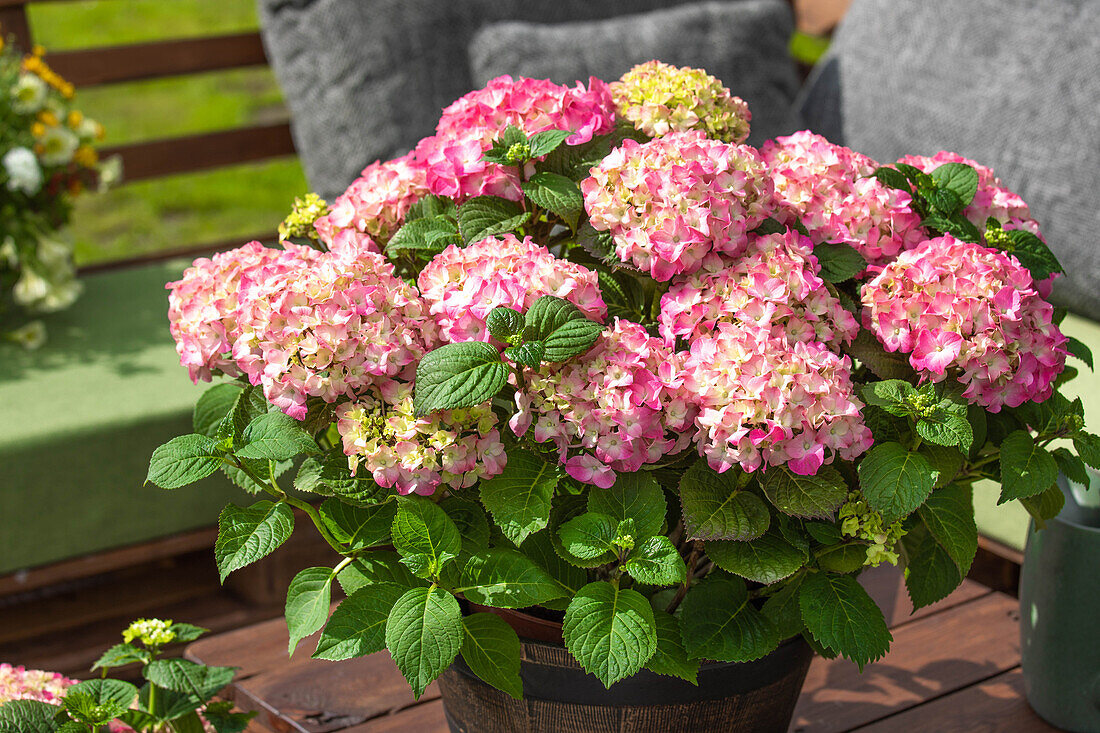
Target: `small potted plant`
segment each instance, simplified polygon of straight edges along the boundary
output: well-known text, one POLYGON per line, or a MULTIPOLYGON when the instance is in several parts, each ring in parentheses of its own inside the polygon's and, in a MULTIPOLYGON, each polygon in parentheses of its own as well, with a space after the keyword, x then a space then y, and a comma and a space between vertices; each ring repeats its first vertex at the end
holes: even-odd
POLYGON ((95 147, 105 132, 99 123, 85 116, 73 105, 74 87, 46 64, 43 47, 37 46, 25 57, 0 37, 0 250, 0 338, 34 349, 45 341, 45 328, 40 320, 26 320, 33 315, 61 310, 74 303, 81 289, 73 266, 71 245, 59 232, 70 220, 73 200, 89 188, 102 189, 116 181, 121 171, 118 159, 101 162, 95 147))
POLYGON ((813 652, 865 665, 885 655, 892 640, 882 613, 855 578, 864 566, 901 562, 915 608, 943 599, 965 578, 977 548, 971 485, 991 477, 1039 518, 1059 510, 1058 467, 1100 463, 1100 440, 1084 430, 1081 406, 1056 391, 1073 373, 1066 355, 1091 356, 1057 329, 1059 314, 1043 298, 1060 267, 1023 203, 985 168, 949 153, 884 166, 808 132, 747 147, 748 107, 707 73, 651 62, 609 85, 597 79, 571 87, 503 76, 445 108, 436 132, 401 159, 372 165, 329 207, 316 196, 301 200, 284 227, 281 249, 254 244, 196 262, 170 289, 170 322, 182 362, 196 381, 228 376, 199 399, 193 432, 159 447, 151 458, 148 481, 171 490, 221 470, 259 500, 224 510, 214 556, 223 577, 274 550, 292 534, 297 509, 344 559, 334 567, 307 567, 290 584, 286 607, 290 650, 319 630, 314 657, 335 660, 387 650, 418 696, 438 677, 449 722, 455 731, 611 729, 625 716, 645 716, 654 731, 785 729, 813 652), (334 582, 348 596, 328 615, 334 582), (1073 439, 1077 452, 1047 447, 1059 437, 1073 439))
POLYGON ((212 700, 214 696, 233 679, 235 668, 205 666, 177 658, 161 658, 162 647, 168 644, 194 641, 208 630, 193 625, 157 619, 138 619, 123 632, 123 642, 108 649, 92 667, 92 671, 102 670, 102 677, 81 682, 57 674, 0 664, 0 733, 203 733, 242 733, 255 713, 233 712, 233 702, 212 700), (108 670, 137 664, 146 683, 140 688, 126 681, 107 677, 108 670))

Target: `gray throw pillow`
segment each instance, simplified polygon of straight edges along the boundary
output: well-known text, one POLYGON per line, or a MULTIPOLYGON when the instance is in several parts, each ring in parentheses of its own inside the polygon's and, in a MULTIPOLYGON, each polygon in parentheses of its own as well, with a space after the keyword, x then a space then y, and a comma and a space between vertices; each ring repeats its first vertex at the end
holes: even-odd
POLYGON ((793 27, 789 4, 783 0, 741 0, 734 2, 706 2, 603 20, 549 24, 515 21, 488 24, 475 34, 469 46, 471 76, 478 86, 502 74, 548 79, 566 85, 593 76, 611 82, 635 65, 654 59, 675 65, 704 68, 748 103, 752 114, 750 142, 758 145, 766 139, 789 132, 789 111, 799 86, 796 68, 787 50, 793 27))
POLYGON ((886 163, 906 153, 930 155, 944 148, 993 168, 1005 185, 1022 196, 1069 274, 1056 282, 1052 300, 1093 319, 1100 321, 1100 198, 1100 3, 1093 0, 855 0, 833 41, 830 53, 815 71, 798 106, 809 128, 886 163))

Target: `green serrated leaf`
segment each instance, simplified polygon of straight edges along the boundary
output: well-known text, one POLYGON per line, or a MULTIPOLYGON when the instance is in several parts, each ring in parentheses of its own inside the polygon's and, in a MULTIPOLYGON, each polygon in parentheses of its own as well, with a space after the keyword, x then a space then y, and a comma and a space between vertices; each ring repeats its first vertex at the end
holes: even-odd
POLYGON ((334 575, 331 569, 326 567, 311 567, 300 571, 292 580, 288 589, 285 611, 290 640, 288 654, 292 656, 299 641, 322 628, 327 620, 331 597, 331 587, 334 575))
POLYGON ((832 466, 822 466, 814 476, 806 476, 794 473, 784 466, 773 467, 765 472, 762 481, 762 489, 769 500, 781 511, 788 515, 806 518, 831 518, 835 512, 847 497, 848 487, 842 476, 832 466))
POLYGON ((512 231, 523 225, 530 217, 530 213, 523 210, 517 203, 495 196, 484 195, 470 199, 458 207, 457 218, 459 230, 464 240, 470 244, 478 242, 488 237, 512 231))
POLYGON ((1064 475, 1070 480, 1087 488, 1091 485, 1090 477, 1087 469, 1082 459, 1072 453, 1064 447, 1060 447, 1051 452, 1060 471, 1064 475))
POLYGON ((538 369, 544 359, 546 348, 544 344, 540 341, 525 341, 519 345, 507 347, 504 351, 504 356, 521 366, 526 366, 534 369, 538 369))
POLYGON ((326 499, 319 508, 319 514, 325 526, 337 541, 348 546, 348 552, 354 552, 376 545, 384 544, 389 540, 391 527, 397 512, 397 504, 389 502, 369 507, 359 507, 351 506, 337 499, 326 499))
POLYGON ((635 472, 633 473, 620 473, 611 488, 589 492, 588 501, 589 511, 608 515, 617 522, 629 519, 633 519, 639 540, 659 534, 664 524, 667 507, 664 493, 655 479, 647 472, 635 472))
POLYGON ((617 535, 618 521, 604 513, 588 512, 567 520, 558 530, 558 535, 563 546, 571 556, 589 561, 598 561, 597 565, 613 561, 612 547, 613 542, 617 535))
POLYGON ((507 383, 509 370, 495 347, 485 342, 465 342, 444 345, 426 354, 417 366, 414 400, 415 415, 422 416, 434 411, 473 407, 493 398, 507 383))
POLYGON ((193 697, 202 701, 206 701, 232 682, 235 675, 235 669, 231 667, 207 666, 176 658, 177 659, 159 659, 149 664, 144 671, 145 678, 151 683, 161 688, 193 697))
POLYGON ((488 549, 491 537, 491 531, 488 518, 484 509, 474 499, 456 495, 452 495, 440 501, 439 505, 455 524, 459 532, 464 552, 473 552, 480 549, 488 549))
POLYGON ((949 162, 938 167, 932 171, 930 175, 935 184, 937 189, 949 191, 957 198, 959 207, 969 205, 973 199, 978 185, 978 175, 974 167, 961 163, 949 162))
POLYGON ((455 216, 456 208, 454 202, 450 199, 440 196, 428 194, 417 201, 411 206, 405 216, 406 222, 433 216, 446 215, 455 216))
POLYGON ((969 452, 974 440, 973 429, 967 418, 966 404, 957 406, 962 409, 951 409, 942 405, 937 407, 928 415, 923 416, 916 422, 916 432, 922 439, 941 446, 958 446, 964 454, 969 452))
POLYGON ((821 572, 808 575, 803 581, 799 590, 799 604, 805 626, 814 639, 823 646, 850 659, 862 670, 865 665, 884 656, 888 650, 892 639, 881 610, 852 576, 821 572))
POLYGON ((519 672, 520 668, 521 646, 517 633, 500 617, 490 613, 476 613, 462 618, 464 635, 461 650, 462 657, 471 670, 487 683, 518 700, 522 699, 523 687, 519 672))
POLYGON ((348 659, 378 652, 385 648, 385 629, 388 618, 396 602, 404 593, 406 588, 395 583, 383 582, 365 586, 351 594, 335 609, 324 628, 313 656, 315 658, 337 661, 348 659))
POLYGON ((951 215, 961 210, 963 207, 961 200, 955 192, 949 189, 941 189, 937 188, 927 193, 927 201, 931 205, 932 209, 942 216, 949 219, 951 215))
MULTIPOLYGON (((565 598, 572 598, 580 588, 587 583, 587 574, 584 569, 574 566, 558 555, 555 550, 549 529, 534 534, 527 539, 523 546, 523 552, 534 562, 551 576, 563 592, 565 598)), ((565 608, 557 600, 548 603, 561 605, 561 611, 565 608)))
POLYGON ((146 481, 165 489, 175 489, 205 478, 214 472, 222 462, 217 450, 217 444, 213 438, 197 434, 176 437, 155 449, 151 457, 146 481))
POLYGON ((1095 435, 1084 431, 1081 431, 1073 436, 1073 445, 1079 457, 1088 465, 1095 469, 1100 470, 1100 436, 1095 435))
POLYGON ((554 173, 545 171, 537 173, 522 184, 523 193, 538 206, 555 214, 567 223, 574 229, 580 216, 584 211, 584 202, 578 185, 567 177, 554 173))
POLYGON ((589 254, 598 260, 607 264, 618 266, 622 264, 617 258, 615 245, 612 237, 609 232, 597 230, 587 221, 579 227, 576 237, 577 244, 589 254))
POLYGON ((684 646, 691 658, 702 658, 725 662, 746 662, 761 658, 775 649, 779 643, 778 628, 751 603, 745 583, 741 579, 719 573, 710 575, 691 588, 683 599, 680 616, 681 633, 684 646))
POLYGON ((762 613, 776 625, 780 640, 784 640, 796 636, 802 632, 804 628, 798 597, 799 589, 804 576, 799 574, 786 583, 775 593, 767 598, 761 609, 762 613))
POLYGON ((395 663, 413 689, 414 697, 419 700, 429 684, 433 681, 450 665, 461 648, 464 637, 460 605, 455 597, 445 590, 435 586, 409 589, 396 602, 387 621, 385 638, 387 647, 395 663))
POLYGON ((1002 489, 998 504, 1039 494, 1055 483, 1058 473, 1058 468, 1054 458, 1047 450, 1037 445, 1029 432, 1022 430, 1018 430, 1009 434, 1001 443, 1000 450, 1001 485, 1002 489))
POLYGON ((308 455, 320 452, 318 447, 312 436, 302 428, 298 421, 281 412, 269 412, 258 416, 249 423, 243 434, 244 445, 235 451, 235 455, 244 458, 273 460, 278 461, 289 460, 303 453, 308 455))
POLYGON ((449 215, 437 215, 408 221, 398 229, 386 244, 385 249, 389 255, 405 251, 413 251, 431 256, 443 251, 448 245, 462 243, 455 220, 449 215))
POLYGON ((911 186, 904 174, 894 168, 886 167, 880 167, 875 171, 874 175, 880 182, 889 187, 909 193, 913 192, 911 186))
POLYGON ((457 557, 461 550, 461 537, 454 522, 439 506, 429 499, 413 495, 398 498, 398 511, 392 525, 391 531, 394 548, 402 555, 426 554, 432 559, 434 572, 438 572, 446 563, 457 557))
POLYGON ((579 308, 563 299, 547 295, 541 297, 532 304, 525 317, 525 324, 523 336, 526 341, 541 341, 545 347, 544 361, 559 362, 586 351, 594 342, 604 327, 587 319, 579 308))
POLYGON ((136 663, 147 664, 151 659, 151 654, 147 651, 129 644, 122 643, 114 645, 105 652, 91 667, 92 672, 99 668, 110 669, 136 663))
POLYGON ((582 587, 567 608, 563 628, 566 646, 586 671, 596 676, 607 687, 624 678, 634 675, 646 664, 656 651, 657 635, 653 610, 644 596, 632 589, 624 589, 605 581, 597 581, 582 587))
POLYGON ((1042 492, 1036 495, 1020 499, 1020 502, 1032 517, 1039 529, 1044 529, 1048 521, 1058 516, 1065 504, 1065 496, 1060 487, 1055 484, 1042 492))
POLYGON ((1038 282, 1049 278, 1052 273, 1065 273, 1064 268, 1049 247, 1036 235, 1028 231, 1020 229, 1003 231, 1004 237, 1011 243, 1011 247, 1006 249, 1025 267, 1029 270, 1034 280, 1038 282))
POLYGON ((888 442, 876 446, 862 458, 858 466, 860 486, 871 508, 881 513, 884 522, 889 523, 909 515, 926 500, 931 493, 939 474, 922 454, 910 451, 898 443, 888 442))
POLYGON ((622 569, 638 582, 646 585, 657 586, 682 585, 686 579, 686 566, 678 550, 666 536, 659 535, 647 539, 631 551, 629 559, 622 565, 622 569))
POLYGON ((137 687, 129 683, 121 680, 103 678, 89 680, 73 685, 67 689, 61 703, 73 718, 97 727, 113 720, 130 708, 138 693, 137 687))
POLYGON ((549 130, 533 134, 528 141, 531 149, 530 154, 531 158, 537 158, 545 156, 552 152, 564 143, 565 141, 572 133, 567 130, 549 130))
POLYGON ((868 368, 875 375, 883 380, 898 379, 908 381, 915 378, 915 373, 905 356, 899 352, 890 353, 885 351, 881 343, 866 329, 861 329, 858 333, 856 338, 847 348, 847 353, 868 368))
POLYGON ((480 483, 480 496, 482 503, 491 514, 495 522, 509 539, 519 547, 530 534, 545 528, 548 522, 554 490, 561 476, 560 469, 531 452, 523 449, 513 448, 508 453, 508 461, 502 473, 480 483))
POLYGON ((739 542, 724 540, 706 542, 704 548, 707 555, 718 567, 746 579, 766 585, 771 585, 794 574, 805 564, 808 558, 805 553, 785 540, 778 530, 773 529, 757 539, 745 542, 739 542))
POLYGON ((978 531, 975 523, 972 486, 962 484, 952 484, 946 487, 936 490, 918 510, 918 514, 934 540, 940 544, 958 567, 961 578, 966 576, 976 554, 978 543, 978 531))
POLYGON ((499 306, 490 311, 486 319, 486 327, 490 334, 499 341, 508 342, 522 334, 524 323, 524 318, 523 314, 513 309, 503 306, 499 306))
POLYGON ((915 413, 910 401, 917 396, 917 391, 912 385, 902 379, 888 379, 867 384, 862 388, 861 393, 865 402, 869 405, 873 405, 895 416, 904 417, 915 413))
POLYGON ((827 282, 838 283, 851 279, 867 268, 867 262, 855 248, 845 243, 823 243, 814 246, 813 253, 819 264, 820 268, 819 276, 827 282))
POLYGON ((906 534, 902 539, 906 560, 905 581, 908 594, 915 610, 939 601, 946 597, 957 588, 963 578, 958 565, 952 558, 946 547, 941 544, 928 532, 921 527, 906 534))
POLYGON ((762 535, 770 526, 770 515, 764 502, 754 494, 740 490, 737 484, 738 470, 732 470, 719 474, 709 467, 705 459, 701 458, 686 471, 680 483, 680 491, 686 529, 689 537, 697 539, 727 539, 743 541, 753 539, 762 535))
POLYGON ((357 558, 339 573, 338 580, 345 593, 349 595, 368 585, 384 583, 395 583, 405 588, 427 586, 429 582, 413 575, 401 562, 401 558, 396 552, 374 550, 357 558))
POLYGON ((275 503, 264 500, 244 508, 229 503, 219 515, 219 530, 214 550, 216 562, 222 582, 232 572, 266 556, 283 544, 291 536, 294 526, 294 515, 291 507, 283 502, 275 503))
POLYGON ((677 677, 697 686, 697 676, 700 662, 689 658, 682 641, 679 621, 674 615, 655 609, 654 617, 657 639, 656 650, 644 667, 658 674, 677 677))
POLYGON ((1069 335, 1067 338, 1066 348, 1070 354, 1076 357, 1082 361, 1092 370, 1094 366, 1092 353, 1089 347, 1078 339, 1069 335))
POLYGON ((514 550, 499 548, 473 554, 466 563, 461 576, 461 586, 458 590, 474 603, 499 608, 523 608, 540 604, 565 595, 560 585, 544 570, 527 557, 514 550))
POLYGON ((57 733, 58 727, 55 717, 59 711, 58 706, 35 700, 22 699, 8 701, 0 705, 0 733, 57 733))
POLYGON ((193 414, 193 425, 194 433, 209 437, 213 437, 220 423, 232 409, 238 397, 243 391, 241 384, 234 382, 226 382, 215 385, 204 392, 199 398, 195 406, 193 414))

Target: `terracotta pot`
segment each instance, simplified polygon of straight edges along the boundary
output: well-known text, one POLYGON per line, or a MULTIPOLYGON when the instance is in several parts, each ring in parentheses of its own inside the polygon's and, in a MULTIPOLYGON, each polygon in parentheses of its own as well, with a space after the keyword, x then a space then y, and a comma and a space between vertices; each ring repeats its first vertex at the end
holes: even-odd
POLYGON ((460 657, 439 679, 447 722, 452 733, 714 733, 741 731, 756 733, 786 732, 814 652, 800 637, 787 641, 771 654, 752 663, 703 663, 698 674, 698 686, 645 670, 606 689, 599 680, 585 672, 562 645, 561 624, 516 611, 475 607, 474 610, 495 612, 516 629, 522 641, 521 674, 525 699, 518 701, 479 680, 460 657))

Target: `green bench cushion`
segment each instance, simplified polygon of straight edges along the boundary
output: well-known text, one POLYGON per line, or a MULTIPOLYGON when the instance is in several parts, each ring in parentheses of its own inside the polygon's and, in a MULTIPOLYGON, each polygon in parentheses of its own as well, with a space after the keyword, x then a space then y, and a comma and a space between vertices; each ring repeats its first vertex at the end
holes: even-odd
POLYGON ((170 492, 143 485, 151 451, 173 436, 191 431, 191 410, 204 385, 192 385, 176 354, 168 331, 166 282, 178 278, 187 262, 178 260, 84 277, 85 293, 70 310, 45 317, 49 340, 42 349, 30 353, 12 345, 0 346, 0 403, 5 419, 0 421, 0 574, 213 524, 226 500, 243 494, 218 473, 194 487, 170 492))

